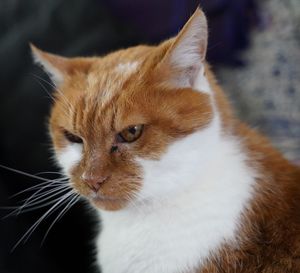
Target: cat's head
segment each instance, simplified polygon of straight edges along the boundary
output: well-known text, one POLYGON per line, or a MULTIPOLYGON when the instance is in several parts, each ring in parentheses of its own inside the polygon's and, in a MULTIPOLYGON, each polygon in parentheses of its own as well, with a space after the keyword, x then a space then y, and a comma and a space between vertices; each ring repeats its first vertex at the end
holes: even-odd
POLYGON ((44 52, 32 46, 34 58, 48 72, 56 87, 54 104, 52 109, 49 126, 57 161, 69 177, 71 185, 82 195, 88 198, 100 209, 115 210, 123 208, 134 202, 144 202, 157 200, 173 193, 184 190, 192 180, 193 172, 201 172, 201 161, 194 157, 209 157, 208 147, 211 136, 204 131, 210 127, 214 116, 210 87, 205 76, 205 57, 207 46, 207 24, 204 14, 198 9, 176 37, 157 46, 140 46, 118 51, 103 57, 83 58, 66 58, 44 52), (199 146, 203 154, 199 153, 199 146))

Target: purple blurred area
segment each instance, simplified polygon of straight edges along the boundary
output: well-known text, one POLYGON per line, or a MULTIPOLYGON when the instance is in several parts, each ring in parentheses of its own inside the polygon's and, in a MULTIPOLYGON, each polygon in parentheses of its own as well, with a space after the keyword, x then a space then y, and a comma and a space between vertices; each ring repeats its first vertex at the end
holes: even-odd
POLYGON ((258 21, 255 0, 158 0, 122 0, 108 0, 110 1, 101 0, 113 15, 121 21, 130 24, 145 43, 159 42, 176 34, 188 19, 199 4, 206 14, 208 18, 210 31, 209 40, 208 60, 212 63, 224 63, 234 65, 239 65, 243 63, 237 56, 239 51, 246 48, 249 44, 249 32, 251 28, 256 25, 258 21))

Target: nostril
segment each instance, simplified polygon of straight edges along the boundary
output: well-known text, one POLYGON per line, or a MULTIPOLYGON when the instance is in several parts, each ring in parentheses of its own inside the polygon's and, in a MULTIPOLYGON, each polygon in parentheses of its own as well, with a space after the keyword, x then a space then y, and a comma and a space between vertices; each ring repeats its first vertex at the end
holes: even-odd
POLYGON ((86 176, 82 177, 83 181, 86 183, 89 188, 95 192, 97 192, 100 188, 102 183, 103 184, 108 178, 108 176, 94 177, 87 177, 86 176))
POLYGON ((93 179, 84 179, 84 181, 89 188, 95 192, 97 192, 99 190, 101 182, 100 184, 97 180, 93 179))
POLYGON ((87 183, 87 186, 92 190, 95 192, 97 192, 99 190, 100 186, 97 184, 93 184, 87 183))

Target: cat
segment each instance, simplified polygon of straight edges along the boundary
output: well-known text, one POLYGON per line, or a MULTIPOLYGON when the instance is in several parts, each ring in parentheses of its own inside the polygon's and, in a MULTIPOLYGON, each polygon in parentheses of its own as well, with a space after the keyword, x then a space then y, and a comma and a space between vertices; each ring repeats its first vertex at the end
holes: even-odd
POLYGON ((97 240, 97 261, 103 273, 207 273, 300 272, 300 169, 289 162, 273 147, 267 139, 240 121, 234 114, 230 104, 205 60, 208 37, 207 21, 203 12, 198 8, 177 36, 156 46, 138 46, 117 51, 102 57, 67 58, 44 52, 32 45, 33 58, 50 76, 56 87, 55 98, 49 121, 50 132, 57 161, 70 180, 70 186, 89 201, 98 211, 102 223, 102 230, 97 240))

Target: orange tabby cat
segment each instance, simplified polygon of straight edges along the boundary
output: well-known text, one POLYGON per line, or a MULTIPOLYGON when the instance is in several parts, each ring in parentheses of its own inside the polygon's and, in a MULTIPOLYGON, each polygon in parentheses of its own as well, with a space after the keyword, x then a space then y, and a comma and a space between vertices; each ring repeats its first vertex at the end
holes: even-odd
POLYGON ((70 179, 70 185, 82 196, 86 197, 98 210, 102 221, 102 231, 97 241, 99 265, 104 273, 182 273, 203 273, 220 272, 233 273, 262 272, 267 273, 300 272, 300 171, 280 155, 266 139, 239 121, 234 115, 226 98, 205 61, 207 45, 207 26, 204 14, 198 9, 177 36, 157 46, 140 46, 118 51, 103 57, 81 58, 66 58, 46 53, 32 46, 35 59, 50 75, 57 88, 50 120, 50 130, 57 160, 70 179))

